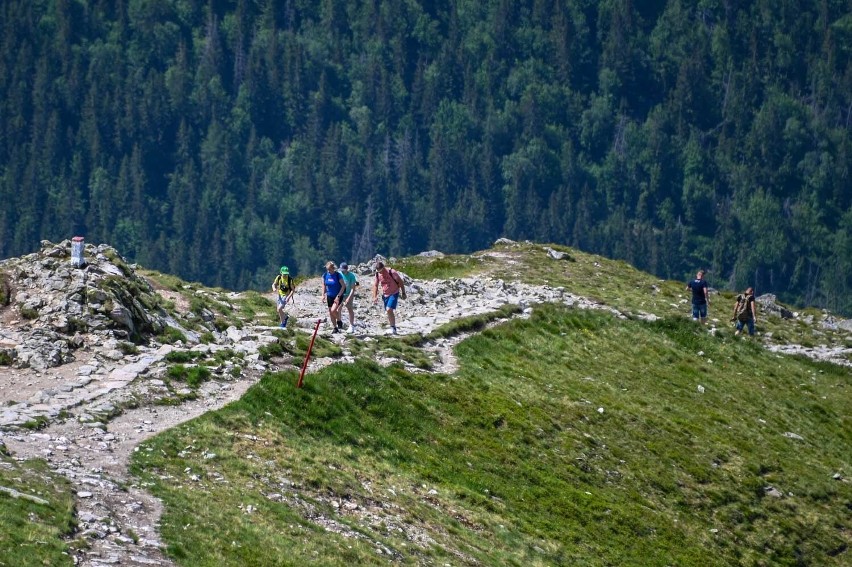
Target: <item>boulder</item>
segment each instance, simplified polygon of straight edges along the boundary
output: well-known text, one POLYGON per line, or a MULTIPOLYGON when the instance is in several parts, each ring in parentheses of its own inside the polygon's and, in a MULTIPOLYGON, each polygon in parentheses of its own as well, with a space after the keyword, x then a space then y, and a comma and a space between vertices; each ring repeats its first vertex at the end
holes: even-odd
POLYGON ((769 314, 775 314, 780 316, 784 319, 790 319, 794 318, 794 313, 784 307, 777 302, 777 297, 773 294, 765 294, 754 298, 760 307, 762 312, 769 314))

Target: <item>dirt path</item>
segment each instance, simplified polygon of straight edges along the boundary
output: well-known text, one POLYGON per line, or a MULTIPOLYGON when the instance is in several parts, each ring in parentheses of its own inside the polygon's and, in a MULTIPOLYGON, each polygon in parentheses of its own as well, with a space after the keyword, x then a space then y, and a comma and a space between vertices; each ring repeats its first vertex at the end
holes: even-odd
POLYGON ((158 527, 162 509, 159 501, 136 485, 127 470, 130 455, 136 446, 147 438, 236 400, 259 378, 256 372, 233 382, 212 382, 205 384, 202 396, 179 406, 147 406, 129 410, 110 421, 107 427, 94 427, 72 420, 56 423, 38 432, 6 435, 4 440, 8 448, 19 458, 45 458, 52 469, 67 477, 77 493, 77 512, 81 536, 86 538, 91 547, 76 553, 77 565, 97 567, 105 565, 137 566, 146 565, 173 565, 160 550, 158 527))

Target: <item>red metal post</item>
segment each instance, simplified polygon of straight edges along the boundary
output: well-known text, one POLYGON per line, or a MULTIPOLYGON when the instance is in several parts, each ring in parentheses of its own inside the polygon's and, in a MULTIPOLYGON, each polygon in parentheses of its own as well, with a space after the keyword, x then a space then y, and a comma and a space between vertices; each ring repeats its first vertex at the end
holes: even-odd
POLYGON ((299 379, 297 384, 297 388, 301 388, 303 384, 303 380, 309 360, 316 336, 320 325, 322 321, 321 319, 318 319, 316 323, 314 331, 300 372, 299 379))

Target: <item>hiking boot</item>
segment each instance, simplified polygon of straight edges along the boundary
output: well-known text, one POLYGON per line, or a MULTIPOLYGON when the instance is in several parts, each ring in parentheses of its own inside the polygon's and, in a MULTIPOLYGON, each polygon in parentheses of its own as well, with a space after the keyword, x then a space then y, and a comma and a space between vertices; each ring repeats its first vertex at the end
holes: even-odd
POLYGON ((391 328, 391 333, 392 335, 396 335, 398 334, 397 329, 397 327, 393 326, 391 328))
POLYGON ((351 325, 348 330, 349 335, 350 334, 354 334, 355 332, 355 326, 353 325, 351 325))
POLYGON ((337 329, 342 330, 344 326, 343 322, 339 320, 337 323, 337 329))

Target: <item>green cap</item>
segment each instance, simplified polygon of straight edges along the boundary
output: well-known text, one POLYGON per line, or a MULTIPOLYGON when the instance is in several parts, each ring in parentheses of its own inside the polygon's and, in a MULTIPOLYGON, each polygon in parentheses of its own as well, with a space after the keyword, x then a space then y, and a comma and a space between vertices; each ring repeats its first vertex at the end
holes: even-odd
POLYGON ((280 269, 280 273, 283 275, 287 275, 289 274, 289 270, 287 266, 282 266, 280 269))

